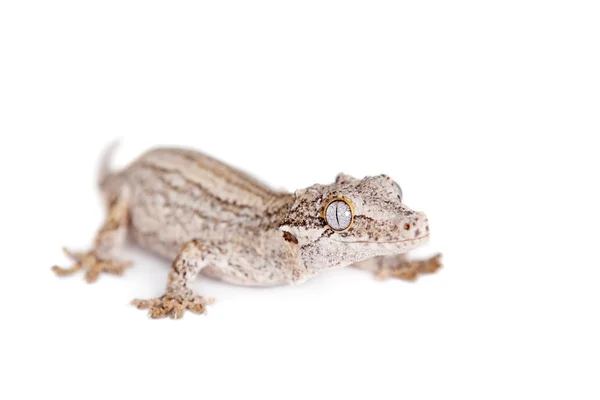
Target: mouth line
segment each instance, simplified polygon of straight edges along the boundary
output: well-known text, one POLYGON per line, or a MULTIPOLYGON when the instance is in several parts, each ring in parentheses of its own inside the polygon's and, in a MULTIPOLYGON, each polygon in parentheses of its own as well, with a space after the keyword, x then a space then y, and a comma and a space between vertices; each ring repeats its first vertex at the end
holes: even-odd
POLYGON ((387 242, 369 241, 352 241, 350 242, 346 241, 334 240, 341 243, 346 243, 351 244, 349 243, 366 244, 398 244, 417 241, 421 241, 428 238, 430 234, 425 234, 427 235, 422 236, 412 239, 406 239, 398 241, 387 242))

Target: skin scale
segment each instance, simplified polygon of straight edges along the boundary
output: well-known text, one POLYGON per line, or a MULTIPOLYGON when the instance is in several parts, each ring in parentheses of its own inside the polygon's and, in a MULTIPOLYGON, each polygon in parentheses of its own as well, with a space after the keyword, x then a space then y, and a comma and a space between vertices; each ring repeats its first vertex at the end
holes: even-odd
POLYGON ((172 148, 161 148, 147 152, 121 172, 110 172, 110 157, 116 146, 112 145, 104 156, 100 176, 100 186, 108 206, 108 217, 98 233, 92 250, 85 253, 64 252, 76 262, 71 268, 52 267, 57 276, 65 276, 84 269, 87 282, 95 282, 101 273, 122 274, 131 263, 119 261, 118 255, 129 237, 142 248, 173 261, 165 294, 154 299, 132 301, 140 309, 148 309, 151 317, 181 318, 185 310, 201 314, 212 299, 196 295, 188 285, 198 274, 240 285, 273 285, 302 283, 325 269, 351 266, 374 272, 378 278, 394 277, 413 281, 420 274, 435 272, 441 266, 438 255, 424 261, 407 261, 403 254, 423 243, 429 238, 429 226, 425 214, 413 211, 402 203, 402 194, 398 185, 386 175, 357 179, 341 173, 331 185, 316 185, 290 193, 274 191, 243 172, 196 151, 172 148))

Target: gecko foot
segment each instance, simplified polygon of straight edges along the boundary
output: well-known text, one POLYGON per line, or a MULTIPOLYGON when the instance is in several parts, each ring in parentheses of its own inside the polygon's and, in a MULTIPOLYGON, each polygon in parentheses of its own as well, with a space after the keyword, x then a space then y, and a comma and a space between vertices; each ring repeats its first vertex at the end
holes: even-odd
POLYGON ((52 266, 52 271, 58 276, 66 276, 71 275, 82 269, 86 270, 85 278, 88 283, 91 283, 96 281, 101 273, 107 273, 121 276, 127 268, 131 266, 131 262, 126 261, 120 262, 108 260, 104 260, 97 257, 94 251, 86 252, 88 253, 72 252, 64 248, 63 249, 64 254, 75 261, 75 264, 69 268, 63 268, 56 266, 52 266))
POLYGON ((154 319, 169 317, 173 319, 181 319, 185 310, 188 310, 196 314, 203 314, 206 310, 206 305, 214 303, 214 299, 195 295, 191 290, 177 293, 169 293, 157 298, 148 300, 141 300, 137 299, 132 301, 132 304, 141 310, 145 309, 149 309, 148 316, 154 319))
POLYGON ((376 279, 383 280, 389 278, 395 278, 409 281, 413 281, 417 279, 419 275, 436 273, 435 272, 442 267, 441 258, 441 254, 438 254, 428 259, 417 261, 404 261, 397 266, 390 268, 379 269, 376 274, 376 279))

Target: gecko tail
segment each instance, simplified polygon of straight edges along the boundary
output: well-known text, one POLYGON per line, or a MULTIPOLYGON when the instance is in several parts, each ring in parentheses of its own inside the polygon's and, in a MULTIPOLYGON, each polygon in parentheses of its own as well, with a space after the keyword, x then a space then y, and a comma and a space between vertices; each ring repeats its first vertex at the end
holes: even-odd
POLYGON ((111 167, 114 154, 116 150, 119 146, 121 142, 119 138, 109 143, 102 152, 101 154, 98 172, 98 183, 99 187, 103 190, 110 185, 111 178, 116 176, 111 167))

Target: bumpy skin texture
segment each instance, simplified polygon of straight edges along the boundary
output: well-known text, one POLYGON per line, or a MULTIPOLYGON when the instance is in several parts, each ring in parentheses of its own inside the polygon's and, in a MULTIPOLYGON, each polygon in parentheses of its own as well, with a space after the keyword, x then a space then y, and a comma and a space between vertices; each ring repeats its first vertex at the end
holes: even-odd
POLYGON ((246 174, 198 152, 184 149, 162 148, 146 153, 121 172, 111 173, 108 169, 108 156, 104 159, 100 185, 109 206, 109 217, 98 234, 95 247, 88 253, 73 255, 77 263, 71 269, 53 268, 58 275, 68 275, 84 267, 89 282, 94 281, 101 272, 122 273, 127 264, 112 260, 128 236, 145 249, 174 261, 165 294, 155 299, 133 301, 138 308, 149 309, 150 316, 180 318, 186 309, 200 314, 212 300, 197 296, 189 287, 189 282, 199 274, 237 284, 250 285, 276 285, 302 282, 325 269, 350 265, 372 271, 380 277, 392 276, 404 279, 413 279, 420 273, 434 272, 440 265, 438 256, 423 262, 406 261, 402 255, 426 241, 429 235, 429 226, 425 214, 408 209, 401 201, 399 189, 387 175, 356 179, 341 173, 331 185, 315 185, 292 194, 274 191, 246 174), (332 230, 322 214, 328 200, 341 196, 352 203, 354 214, 351 228, 343 232, 332 230))

